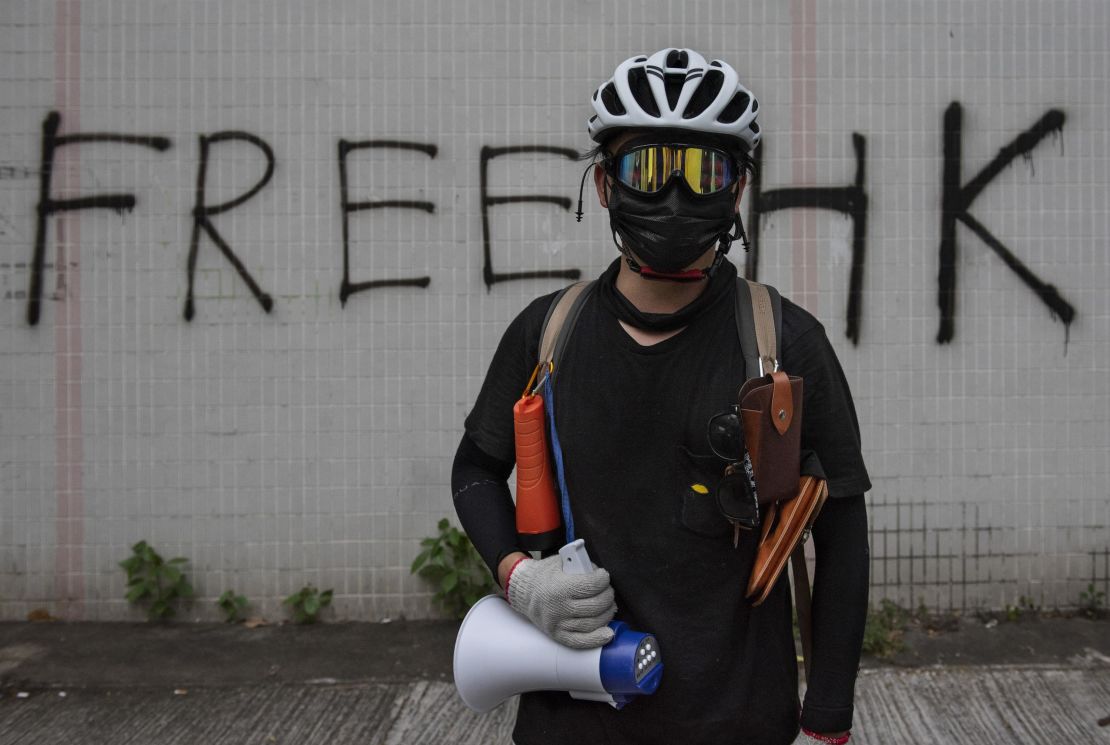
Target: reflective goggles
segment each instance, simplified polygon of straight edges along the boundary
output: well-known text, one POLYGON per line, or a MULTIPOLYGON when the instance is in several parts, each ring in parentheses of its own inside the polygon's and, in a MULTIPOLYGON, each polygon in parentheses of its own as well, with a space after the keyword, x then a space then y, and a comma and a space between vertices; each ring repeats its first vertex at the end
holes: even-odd
POLYGON ((731 187, 737 180, 738 168, 735 159, 724 151, 711 147, 677 144, 645 144, 622 151, 610 159, 610 174, 629 188, 645 193, 653 193, 662 189, 675 173, 680 173, 686 183, 695 194, 704 195, 712 194, 731 187))

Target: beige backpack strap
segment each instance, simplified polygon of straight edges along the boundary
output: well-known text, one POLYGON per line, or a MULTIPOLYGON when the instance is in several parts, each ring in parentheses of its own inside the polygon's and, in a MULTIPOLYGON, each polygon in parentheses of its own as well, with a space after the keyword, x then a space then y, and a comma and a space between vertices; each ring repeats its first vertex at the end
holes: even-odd
POLYGON ((777 370, 779 366, 777 344, 776 322, 772 304, 772 298, 766 286, 755 282, 747 281, 749 286, 753 310, 757 345, 762 368, 764 374, 769 374, 777 370))
MULTIPOLYGON (((591 281, 581 281, 564 289, 551 305, 545 318, 539 351, 539 362, 554 362, 558 358, 557 342, 563 327, 572 313, 572 309, 577 312, 582 305, 576 302, 582 294, 592 283, 591 281)), ((575 318, 570 321, 573 326, 575 318)))
MULTIPOLYGON (((780 366, 777 343, 781 322, 781 302, 777 296, 773 296, 765 285, 745 280, 749 287, 755 329, 756 343, 763 374, 769 374, 778 370, 780 366)), ((793 579, 794 599, 803 654, 804 673, 808 681, 812 656, 812 634, 811 587, 804 549, 804 540, 792 551, 791 560, 793 579)))

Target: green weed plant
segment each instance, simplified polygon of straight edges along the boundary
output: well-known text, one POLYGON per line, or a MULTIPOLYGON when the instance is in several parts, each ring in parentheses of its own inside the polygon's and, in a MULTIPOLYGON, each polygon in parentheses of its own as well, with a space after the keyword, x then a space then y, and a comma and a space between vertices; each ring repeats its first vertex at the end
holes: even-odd
POLYGON ((910 613, 889 599, 883 599, 877 609, 869 605, 864 633, 863 652, 884 659, 894 656, 905 648, 903 634, 910 620, 910 613))
POLYGON ((424 549, 413 562, 410 571, 433 584, 436 589, 433 600, 454 618, 462 619, 470 607, 482 597, 494 591, 495 587, 489 571, 467 535, 453 526, 444 518, 438 522, 438 535, 422 540, 421 545, 424 549))
POLYGON ((1085 591, 1081 591, 1078 600, 1078 606, 1080 614, 1088 618, 1093 619, 1100 618, 1107 612, 1106 605, 1106 593, 1096 589, 1094 584, 1090 583, 1085 591))
POLYGON ((283 603, 290 606, 293 616, 293 620, 298 624, 312 624, 316 622, 321 611, 331 603, 333 590, 329 589, 322 592, 318 591, 313 585, 309 584, 297 592, 284 599, 283 603))
POLYGON ((185 565, 188 560, 182 557, 176 557, 167 561, 151 546, 144 540, 132 545, 132 555, 119 563, 127 575, 127 588, 126 599, 133 605, 147 605, 147 616, 150 621, 166 621, 174 615, 174 604, 178 601, 193 598, 194 592, 185 575, 185 565))
POLYGON ((229 589, 224 592, 217 601, 216 604, 224 615, 224 619, 226 623, 236 623, 244 619, 245 612, 249 605, 245 596, 235 594, 233 590, 229 589))

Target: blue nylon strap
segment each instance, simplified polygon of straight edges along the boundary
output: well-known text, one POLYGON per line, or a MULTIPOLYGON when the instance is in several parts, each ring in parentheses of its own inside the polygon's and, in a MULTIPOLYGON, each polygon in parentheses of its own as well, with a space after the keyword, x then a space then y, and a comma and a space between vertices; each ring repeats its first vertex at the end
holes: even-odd
POLYGON ((546 374, 544 380, 544 391, 543 395, 550 436, 550 440, 555 462, 556 477, 561 497, 561 506, 566 535, 566 542, 569 543, 575 540, 575 535, 572 515, 570 510, 569 497, 564 474, 563 456, 555 424, 555 405, 552 378, 552 374, 546 374))

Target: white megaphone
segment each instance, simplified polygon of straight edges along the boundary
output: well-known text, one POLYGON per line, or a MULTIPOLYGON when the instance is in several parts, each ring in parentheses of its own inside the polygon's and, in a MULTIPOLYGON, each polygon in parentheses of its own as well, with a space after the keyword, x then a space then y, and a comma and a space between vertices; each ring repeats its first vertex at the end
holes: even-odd
MULTIPOLYGON (((663 667, 657 641, 652 635, 631 630, 623 621, 609 623, 616 635, 603 647, 579 651, 562 645, 549 638, 499 596, 489 595, 478 601, 464 618, 456 640, 453 662, 455 685, 464 703, 475 712, 486 713, 518 693, 542 690, 567 690, 573 698, 606 702, 620 709, 635 696, 653 693, 659 686, 663 667)), ((578 539, 560 549, 564 572, 581 573, 594 570, 582 541, 578 539)))

